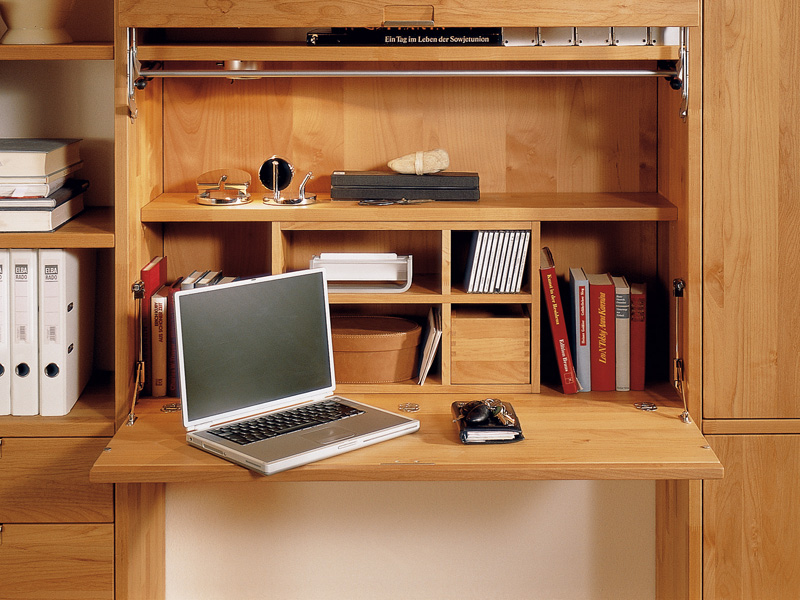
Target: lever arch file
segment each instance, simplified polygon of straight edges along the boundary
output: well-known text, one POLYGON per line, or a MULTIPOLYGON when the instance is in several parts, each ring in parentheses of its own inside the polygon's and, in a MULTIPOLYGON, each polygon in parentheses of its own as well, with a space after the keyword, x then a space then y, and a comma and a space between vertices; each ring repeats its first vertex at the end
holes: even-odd
POLYGON ((34 249, 10 249, 10 260, 13 277, 10 282, 11 286, 10 304, 11 326, 11 415, 35 415, 39 413, 38 378, 39 371, 38 352, 38 323, 37 312, 38 308, 37 277, 38 251, 34 249))
POLYGON ((11 387, 10 383, 11 377, 10 334, 10 306, 9 302, 10 288, 10 255, 8 249, 0 249, 0 415, 11 415, 11 387))
POLYGON ((40 414, 44 416, 60 416, 68 414, 88 382, 92 370, 94 327, 95 263, 96 259, 94 251, 89 249, 40 249, 39 254, 39 348, 40 355, 39 402, 40 414))

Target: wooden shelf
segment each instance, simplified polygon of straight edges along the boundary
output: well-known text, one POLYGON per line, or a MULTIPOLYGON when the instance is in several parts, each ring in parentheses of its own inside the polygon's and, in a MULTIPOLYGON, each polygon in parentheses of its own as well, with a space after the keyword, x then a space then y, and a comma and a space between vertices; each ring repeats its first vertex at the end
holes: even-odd
POLYGON ((448 62, 557 61, 642 61, 675 60, 679 59, 679 48, 675 46, 595 46, 547 47, 543 46, 391 47, 323 47, 309 46, 303 43, 274 45, 268 44, 166 44, 138 45, 137 58, 144 61, 224 61, 228 60, 294 62, 448 62))
POLYGON ((112 60, 114 56, 113 44, 109 42, 77 42, 69 44, 35 45, 0 45, 0 60, 112 60))
POLYGON ((114 419, 114 373, 102 372, 94 375, 76 404, 68 415, 57 417, 29 416, 0 416, 0 437, 81 437, 112 436, 115 430, 114 419))
POLYGON ((419 205, 361 206, 355 201, 333 201, 321 196, 316 204, 302 207, 264 205, 259 196, 249 204, 237 206, 202 206, 197 204, 192 193, 164 193, 141 209, 142 222, 251 222, 255 221, 339 223, 342 229, 351 229, 353 221, 365 224, 391 222, 399 227, 398 222, 425 223, 421 228, 438 229, 440 223, 461 221, 473 223, 464 228, 476 228, 475 223, 504 221, 672 221, 677 219, 677 208, 662 195, 655 193, 535 193, 483 194, 481 200, 474 202, 433 202, 419 205))
POLYGON ((422 421, 419 432, 265 478, 187 444, 180 414, 160 412, 164 399, 145 400, 138 409, 136 425, 121 428, 94 465, 90 478, 93 482, 140 483, 144 482, 301 481, 494 480, 578 479, 719 479, 724 469, 694 424, 684 424, 679 417, 681 410, 671 398, 656 391, 619 393, 589 393, 566 396, 555 390, 545 388, 540 395, 503 395, 503 400, 513 402, 527 439, 519 443, 487 446, 460 444, 450 413, 450 402, 462 399, 474 399, 476 395, 444 396, 433 395, 377 394, 350 397, 390 410, 396 410, 399 402, 414 401, 422 407, 414 416, 422 421), (639 411, 632 403, 647 400, 660 406, 656 412, 639 411))
POLYGON ((115 243, 113 215, 113 209, 108 207, 90 207, 74 218, 52 232, 0 233, 0 246, 7 248, 113 248, 115 243))

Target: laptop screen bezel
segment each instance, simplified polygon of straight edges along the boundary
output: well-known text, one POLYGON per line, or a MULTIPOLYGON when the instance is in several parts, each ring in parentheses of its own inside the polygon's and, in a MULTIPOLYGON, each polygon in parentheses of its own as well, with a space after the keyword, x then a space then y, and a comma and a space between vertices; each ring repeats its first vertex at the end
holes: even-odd
POLYGON ((206 429, 218 424, 262 413, 283 409, 302 402, 331 395, 334 391, 336 386, 335 378, 327 281, 324 269, 314 268, 273 275, 261 276, 216 286, 177 291, 174 296, 177 340, 178 376, 180 380, 183 425, 188 430, 194 431, 206 429), (188 407, 191 400, 187 395, 181 315, 181 304, 185 297, 197 294, 221 293, 222 289, 229 286, 267 285, 272 281, 293 277, 308 277, 321 275, 325 325, 327 338, 327 345, 330 385, 280 399, 272 399, 233 410, 190 420, 188 407))

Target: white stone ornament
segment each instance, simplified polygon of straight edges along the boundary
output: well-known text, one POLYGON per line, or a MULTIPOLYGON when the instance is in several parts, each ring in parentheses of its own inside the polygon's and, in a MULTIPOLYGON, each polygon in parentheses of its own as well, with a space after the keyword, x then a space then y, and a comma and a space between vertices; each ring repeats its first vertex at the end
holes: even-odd
POLYGON ((428 151, 420 151, 397 158, 393 159, 388 162, 388 167, 397 173, 418 175, 434 173, 442 171, 449 167, 449 155, 444 149, 436 149, 428 151))

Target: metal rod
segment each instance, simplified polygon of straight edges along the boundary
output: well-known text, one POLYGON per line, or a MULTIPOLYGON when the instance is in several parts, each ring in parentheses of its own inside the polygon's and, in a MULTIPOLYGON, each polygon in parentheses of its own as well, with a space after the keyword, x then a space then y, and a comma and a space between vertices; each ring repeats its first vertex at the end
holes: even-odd
POLYGON ((595 76, 612 77, 673 77, 678 75, 677 70, 593 70, 589 69, 579 70, 540 70, 520 69, 488 70, 336 70, 173 70, 157 70, 139 69, 138 74, 145 77, 180 78, 200 77, 223 78, 275 78, 314 77, 318 78, 329 77, 591 77, 595 76))

